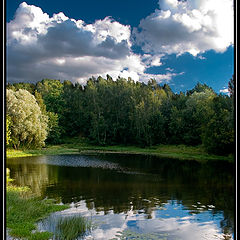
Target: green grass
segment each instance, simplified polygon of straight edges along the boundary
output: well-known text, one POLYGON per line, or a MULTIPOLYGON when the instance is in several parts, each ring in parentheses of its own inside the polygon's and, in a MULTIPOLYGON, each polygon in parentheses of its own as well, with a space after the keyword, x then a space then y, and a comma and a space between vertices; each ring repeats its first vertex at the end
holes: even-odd
POLYGON ((70 154, 79 153, 78 148, 72 148, 61 145, 57 145, 55 146, 48 146, 47 148, 37 149, 25 150, 21 150, 7 149, 6 154, 7 158, 24 157, 32 156, 47 155, 53 155, 66 154, 70 154))
POLYGON ((29 152, 30 151, 19 150, 11 149, 7 149, 6 153, 7 157, 7 158, 22 157, 34 156, 35 155, 29 152))
POLYGON ((33 232, 33 230, 36 230, 36 222, 48 216, 50 213, 63 210, 70 206, 64 205, 58 205, 52 200, 44 200, 37 198, 33 197, 29 188, 25 187, 17 187, 10 184, 9 177, 9 170, 7 173, 8 183, 6 191, 6 225, 8 229, 10 229, 9 233, 12 237, 23 238, 33 240, 42 240, 49 239, 52 235, 52 233, 46 232, 33 232))
POLYGON ((56 205, 53 201, 41 200, 36 198, 30 197, 26 194, 24 194, 24 191, 30 191, 28 190, 20 189, 16 187, 7 187, 6 202, 6 224, 10 231, 10 235, 14 237, 32 239, 49 239, 50 233, 42 233, 38 232, 32 233, 33 230, 36 230, 36 222, 46 217, 51 213, 56 211, 60 211, 68 208, 68 206, 62 205, 56 205))
POLYGON ((177 158, 183 160, 195 160, 199 161, 210 160, 221 160, 234 161, 234 156, 221 156, 209 154, 205 152, 202 146, 196 146, 174 145, 160 145, 149 147, 143 148, 135 146, 114 145, 112 146, 100 146, 94 145, 81 138, 73 138, 71 139, 65 139, 65 144, 53 145, 48 145, 46 148, 34 150, 7 150, 7 158, 16 157, 28 156, 45 155, 73 154, 82 153, 80 154, 99 153, 116 153, 135 154, 139 154, 156 155, 162 157, 173 158, 177 158))
POLYGON ((195 160, 199 161, 210 160, 222 160, 233 161, 235 157, 231 156, 222 156, 214 155, 206 153, 202 147, 203 146, 197 146, 173 145, 158 145, 156 146, 143 148, 131 146, 122 146, 92 147, 91 146, 85 147, 80 147, 79 150, 82 153, 100 152, 117 153, 139 154, 154 155, 161 157, 173 158, 177 158, 181 160, 195 160))
POLYGON ((62 217, 58 220, 56 228, 56 235, 57 239, 62 240, 73 240, 79 237, 83 237, 84 235, 87 231, 91 231, 92 225, 92 223, 85 218, 80 215, 78 215, 76 216, 62 217))
POLYGON ((66 217, 62 218, 58 221, 57 226, 56 233, 44 232, 38 232, 36 229, 36 222, 48 216, 53 212, 60 211, 69 208, 69 205, 57 205, 53 199, 45 199, 43 200, 39 198, 33 197, 31 190, 27 187, 18 187, 11 184, 10 173, 8 168, 6 174, 7 179, 6 198, 6 225, 9 230, 9 234, 13 237, 26 239, 31 240, 44 240, 51 239, 55 235, 59 239, 70 240, 75 239, 79 236, 83 236, 86 232, 86 231, 90 231, 92 227, 92 223, 83 217, 79 215, 72 217, 66 217))

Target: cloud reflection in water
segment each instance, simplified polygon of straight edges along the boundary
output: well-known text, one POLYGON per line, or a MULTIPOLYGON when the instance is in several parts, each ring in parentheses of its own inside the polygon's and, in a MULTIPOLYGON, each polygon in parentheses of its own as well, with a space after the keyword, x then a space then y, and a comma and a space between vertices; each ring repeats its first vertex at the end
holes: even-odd
POLYGON ((91 219, 96 227, 84 238, 88 240, 127 239, 159 239, 174 240, 178 239, 189 240, 196 240, 233 239, 233 236, 228 236, 228 238, 224 238, 224 235, 221 231, 220 222, 223 218, 221 211, 213 216, 210 211, 206 210, 202 212, 192 214, 193 210, 188 210, 175 201, 170 201, 164 204, 164 207, 157 207, 152 210, 150 219, 146 213, 142 213, 138 210, 133 210, 133 206, 131 206, 129 211, 115 214, 111 210, 106 214, 102 211, 98 211, 93 207, 92 209, 88 209, 86 202, 84 200, 73 204, 71 208, 58 213, 54 213, 38 225, 41 230, 52 230, 48 227, 55 225, 48 223, 53 222, 60 216, 65 216, 81 214, 81 215, 91 219))

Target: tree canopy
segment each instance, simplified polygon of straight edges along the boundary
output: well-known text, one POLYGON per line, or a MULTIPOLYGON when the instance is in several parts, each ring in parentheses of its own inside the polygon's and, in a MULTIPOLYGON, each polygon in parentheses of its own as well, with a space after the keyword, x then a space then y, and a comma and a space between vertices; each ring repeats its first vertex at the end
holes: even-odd
POLYGON ((45 79, 35 84, 8 84, 7 103, 7 112, 11 119, 11 137, 14 142, 23 141, 27 143, 33 143, 35 138, 25 137, 28 132, 32 136, 32 130, 41 125, 42 131, 36 130, 42 137, 41 146, 46 138, 48 131, 47 143, 59 143, 63 137, 83 136, 96 144, 104 145, 119 144, 130 144, 144 147, 159 144, 176 144, 197 145, 202 144, 209 153, 229 154, 233 152, 234 146, 234 106, 233 102, 234 84, 233 79, 229 81, 230 96, 215 93, 212 88, 204 84, 199 83, 192 89, 186 92, 174 93, 168 84, 161 85, 151 78, 148 83, 135 82, 130 78, 126 79, 118 77, 115 81, 108 75, 106 79, 101 77, 89 79, 85 86, 67 81, 62 82, 59 80, 45 79), (37 111, 39 116, 28 122, 28 118, 35 116, 37 111), (26 119, 20 123, 16 119, 16 113, 20 119, 26 119), (26 89, 22 91, 19 87, 26 89), (48 115, 48 126, 46 129, 47 122, 48 115))
POLYGON ((7 90, 6 95, 6 110, 8 118, 11 123, 9 127, 11 132, 11 143, 15 149, 20 147, 20 146, 24 147, 28 147, 32 146, 34 147, 43 146, 47 136, 48 119, 46 115, 42 114, 42 113, 38 104, 35 97, 28 91, 23 89, 17 90, 19 91, 7 90))

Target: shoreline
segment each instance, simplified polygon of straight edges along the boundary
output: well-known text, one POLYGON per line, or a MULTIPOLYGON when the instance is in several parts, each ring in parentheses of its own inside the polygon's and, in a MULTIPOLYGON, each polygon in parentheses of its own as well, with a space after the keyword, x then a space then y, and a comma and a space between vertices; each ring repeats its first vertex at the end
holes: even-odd
POLYGON ((98 146, 79 143, 69 143, 65 144, 55 145, 48 146, 45 148, 33 150, 22 150, 6 149, 6 158, 25 157, 31 156, 52 155, 77 154, 122 154, 145 155, 149 155, 168 158, 172 158, 182 160, 194 160, 198 161, 217 160, 222 160, 227 161, 234 162, 234 156, 221 156, 217 155, 209 154, 204 151, 201 146, 197 146, 173 145, 161 145, 150 147, 143 148, 132 146, 121 146, 117 145, 113 146, 98 146))
POLYGON ((47 217, 51 214, 55 212, 62 211, 68 208, 70 208, 70 204, 59 204, 53 199, 42 199, 38 196, 34 195, 29 187, 21 187, 13 185, 11 183, 13 179, 10 179, 10 172, 8 168, 6 171, 6 224, 5 222, 6 230, 5 235, 7 240, 16 239, 46 240, 51 238, 53 234, 49 232, 42 232, 38 231, 37 226, 37 222, 47 217))

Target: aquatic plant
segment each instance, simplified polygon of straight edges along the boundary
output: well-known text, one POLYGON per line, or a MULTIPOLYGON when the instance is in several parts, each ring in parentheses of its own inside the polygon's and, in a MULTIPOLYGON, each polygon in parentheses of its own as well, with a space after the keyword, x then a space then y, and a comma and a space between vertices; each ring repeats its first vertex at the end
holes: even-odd
POLYGON ((92 228, 92 224, 90 220, 88 220, 80 215, 74 215, 76 216, 61 217, 59 218, 57 223, 56 228, 55 238, 61 240, 70 240, 82 238, 89 230, 90 232, 92 228))

